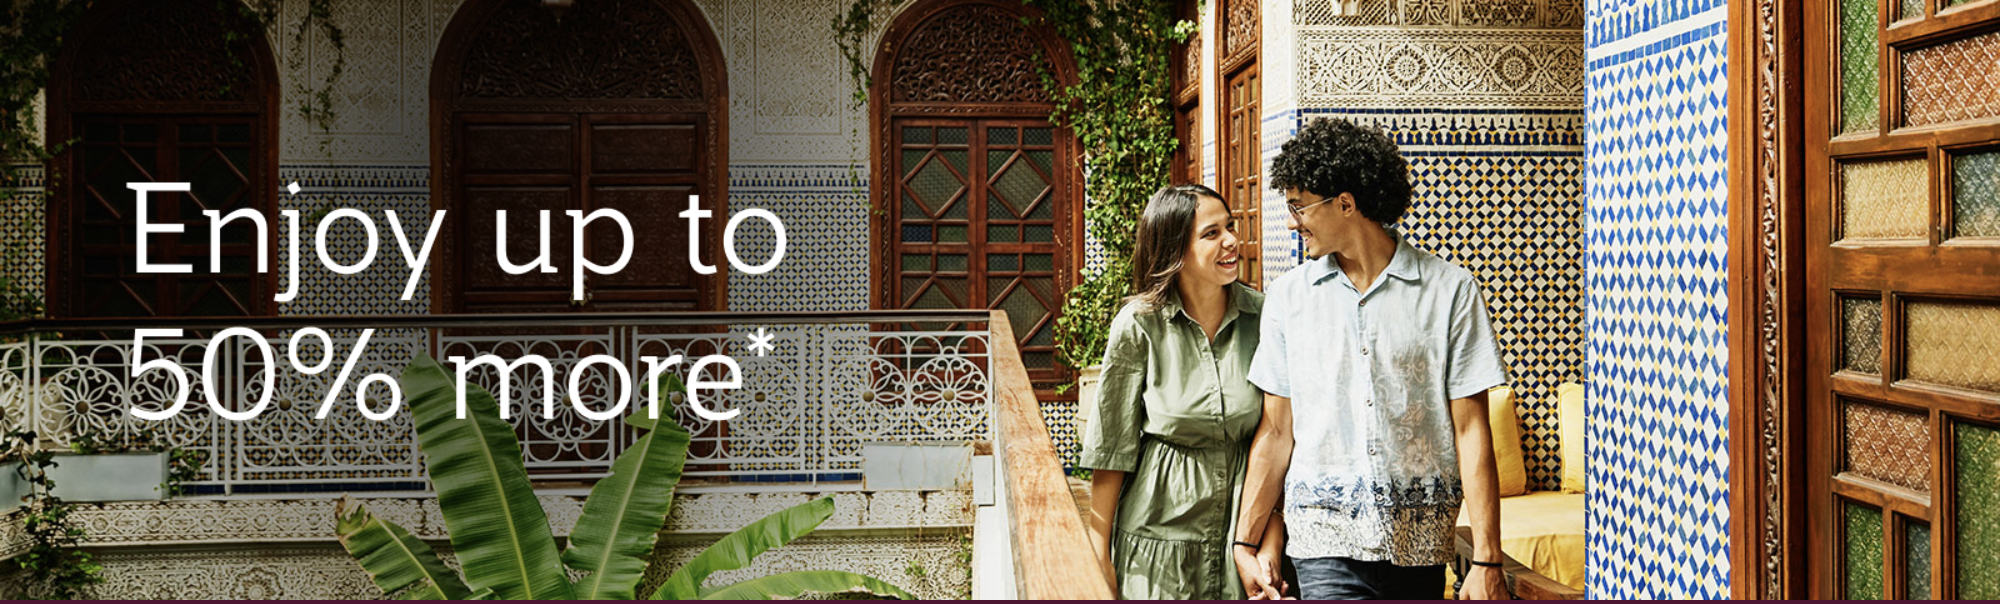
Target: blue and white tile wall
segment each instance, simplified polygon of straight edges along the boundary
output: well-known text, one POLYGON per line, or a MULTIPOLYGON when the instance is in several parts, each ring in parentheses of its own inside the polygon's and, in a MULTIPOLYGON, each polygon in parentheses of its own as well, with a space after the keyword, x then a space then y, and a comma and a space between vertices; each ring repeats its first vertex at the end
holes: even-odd
POLYGON ((1588 472, 1587 596, 1591 598, 1721 598, 1729 596, 1727 333, 1727 20, 1724 0, 1597 1, 1587 8, 1586 277, 1588 472))

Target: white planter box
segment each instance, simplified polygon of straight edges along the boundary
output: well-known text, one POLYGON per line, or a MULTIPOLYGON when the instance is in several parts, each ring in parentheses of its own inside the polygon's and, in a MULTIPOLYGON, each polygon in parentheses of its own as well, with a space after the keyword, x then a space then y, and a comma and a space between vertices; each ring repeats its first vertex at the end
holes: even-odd
POLYGON ((968 484, 974 448, 965 444, 922 444, 889 442, 885 443, 867 443, 862 446, 862 465, 865 489, 875 491, 908 490, 943 490, 960 488, 968 484))
POLYGON ((19 478, 17 471, 19 463, 5 463, 0 465, 0 513, 10 512, 20 507, 22 498, 27 496, 30 492, 30 484, 19 478))
POLYGON ((166 453, 127 453, 102 455, 57 455, 56 465, 47 471, 55 483, 54 495, 70 502, 104 502, 109 501, 162 500, 165 496, 160 486, 166 481, 168 461, 166 453))

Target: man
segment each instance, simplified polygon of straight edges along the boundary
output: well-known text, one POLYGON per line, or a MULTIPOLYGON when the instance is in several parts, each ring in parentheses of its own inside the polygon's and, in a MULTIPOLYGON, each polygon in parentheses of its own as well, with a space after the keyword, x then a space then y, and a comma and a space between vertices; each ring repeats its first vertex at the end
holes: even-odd
POLYGON ((1468 271, 1408 245, 1392 227, 1409 208, 1411 189, 1406 163, 1386 135, 1342 120, 1324 119, 1307 124, 1273 161, 1270 182, 1287 195, 1288 227, 1299 234, 1310 260, 1271 283, 1249 380, 1266 393, 1261 428, 1255 433, 1233 550, 1248 595, 1279 597, 1277 571, 1260 562, 1280 546, 1295 566, 1302 597, 1309 599, 1433 599, 1443 594, 1445 564, 1453 561, 1453 527, 1465 495, 1473 534, 1473 564, 1462 594, 1465 599, 1507 599, 1500 567, 1497 482, 1486 409, 1486 391, 1505 382, 1479 284, 1468 271), (1283 513, 1285 536, 1264 531, 1270 513, 1283 513))

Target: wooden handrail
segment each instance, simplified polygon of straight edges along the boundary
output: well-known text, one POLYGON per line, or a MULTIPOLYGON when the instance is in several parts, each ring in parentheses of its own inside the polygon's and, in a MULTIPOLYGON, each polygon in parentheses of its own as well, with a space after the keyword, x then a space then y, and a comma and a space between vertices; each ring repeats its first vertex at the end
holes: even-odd
POLYGON ((1072 495, 1047 429, 1006 312, 993 310, 990 321, 990 357, 999 448, 1003 471, 1018 598, 1029 600, 1068 599, 1113 599, 1113 593, 1099 571, 1101 566, 1072 495))

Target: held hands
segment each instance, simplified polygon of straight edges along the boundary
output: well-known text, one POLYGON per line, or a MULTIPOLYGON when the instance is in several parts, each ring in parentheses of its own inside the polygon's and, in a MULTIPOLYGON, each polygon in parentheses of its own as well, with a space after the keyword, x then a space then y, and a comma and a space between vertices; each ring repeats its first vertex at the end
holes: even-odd
POLYGON ((1254 552, 1252 548, 1241 546, 1234 546, 1233 557, 1245 592, 1251 600, 1269 600, 1292 599, 1284 596, 1289 585, 1280 577, 1279 547, 1270 547, 1254 552))
POLYGON ((1470 565, 1460 596, 1461 600, 1508 600, 1512 597, 1507 591, 1502 571, 1498 568, 1470 565))

